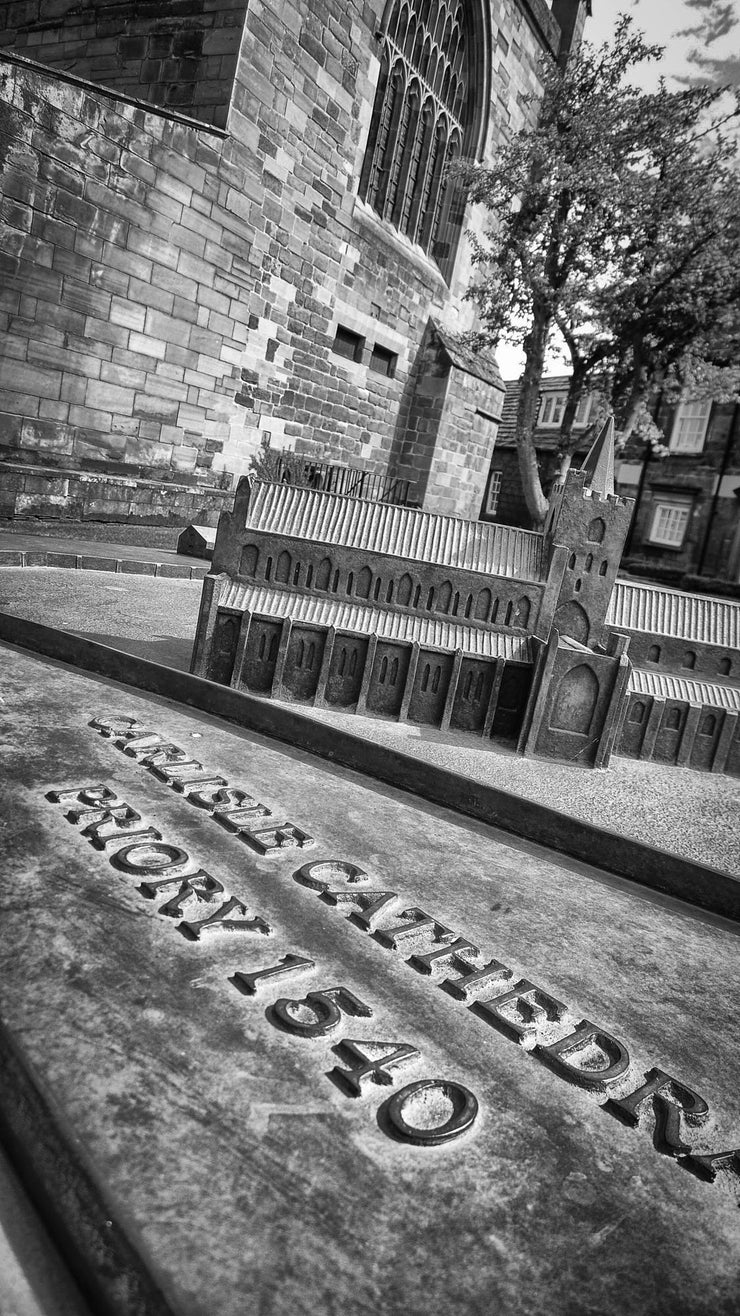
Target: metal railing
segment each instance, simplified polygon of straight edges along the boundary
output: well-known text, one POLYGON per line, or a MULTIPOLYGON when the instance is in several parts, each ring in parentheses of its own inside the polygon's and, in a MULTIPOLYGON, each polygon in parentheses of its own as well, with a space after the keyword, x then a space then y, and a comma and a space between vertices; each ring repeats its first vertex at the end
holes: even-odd
POLYGON ((405 506, 414 504, 411 481, 393 477, 377 475, 352 467, 319 461, 307 457, 302 460, 292 453, 289 461, 278 458, 272 479, 278 482, 294 484, 319 490, 367 500, 405 506))

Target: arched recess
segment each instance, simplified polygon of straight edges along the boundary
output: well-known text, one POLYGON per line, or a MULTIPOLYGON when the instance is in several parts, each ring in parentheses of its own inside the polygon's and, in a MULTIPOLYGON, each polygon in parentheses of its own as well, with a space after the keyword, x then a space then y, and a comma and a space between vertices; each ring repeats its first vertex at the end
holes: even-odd
POLYGON ((526 596, 522 596, 518 601, 514 618, 514 623, 522 628, 526 628, 529 622, 531 607, 530 599, 526 596))
POLYGON ((408 573, 403 574, 398 584, 397 600, 397 604, 401 606, 408 606, 411 598, 412 584, 412 579, 408 573))
POLYGON ((587 644, 590 631, 590 625, 588 617, 582 606, 573 600, 561 605, 556 611, 554 619, 554 625, 561 635, 567 636, 582 644, 587 644))
POLYGON ((587 533, 586 537, 589 542, 601 543, 604 538, 606 530, 606 523, 602 518, 596 517, 591 520, 587 528, 587 533))
POLYGON ((599 694, 599 681, 593 669, 587 664, 580 664, 566 672, 559 684, 555 698, 550 722, 551 728, 578 734, 587 734, 590 729, 599 694))
POLYGON ((366 566, 360 570, 357 578, 356 591, 357 597, 368 599, 369 598, 372 582, 372 574, 370 568, 366 566))
POLYGON ((259 560, 259 551, 256 545, 251 544, 245 546, 242 551, 240 559, 239 574, 250 577, 255 577, 259 560))
POLYGON ((319 565, 316 573, 315 584, 315 588, 318 590, 328 591, 331 574, 331 562, 329 558, 324 558, 319 565))
POLYGON ((436 607, 437 611, 444 613, 449 612, 452 595, 452 588, 451 583, 447 580, 440 588, 436 607))
POLYGON ((491 608, 492 598, 491 592, 487 587, 479 592, 476 602, 474 617, 478 620, 487 620, 491 608))
POLYGON ((275 581, 281 583, 288 583, 290 575, 291 565, 291 555, 285 550, 279 554, 275 570, 275 581))

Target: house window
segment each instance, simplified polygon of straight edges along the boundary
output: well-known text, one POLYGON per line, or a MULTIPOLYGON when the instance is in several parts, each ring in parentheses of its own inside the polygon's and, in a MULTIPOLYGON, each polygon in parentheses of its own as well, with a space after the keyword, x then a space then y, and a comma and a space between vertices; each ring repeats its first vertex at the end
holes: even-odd
POLYGON ((476 154, 486 96, 483 80, 475 76, 476 46, 470 16, 471 0, 394 0, 383 36, 380 74, 358 194, 381 217, 434 258, 446 280, 450 280, 464 215, 464 193, 451 175, 451 167, 462 156, 476 154))
MULTIPOLYGON (((537 425, 544 427, 559 427, 562 421, 568 395, 566 390, 561 392, 547 392, 542 394, 537 425)), ((586 394, 579 402, 574 419, 574 426, 585 426, 591 409, 592 397, 586 394)))
POLYGON ((538 425, 545 427, 554 427, 560 425, 567 398, 567 392, 557 393, 553 392, 542 395, 538 425))
POLYGON ((674 499, 660 499, 655 502, 648 538, 649 543, 678 550, 682 547, 689 521, 691 506, 689 501, 674 499))
POLYGON ((703 450, 712 404, 711 400, 686 399, 679 404, 676 411, 669 441, 669 447, 672 452, 699 453, 703 450))
POLYGON ((590 412, 592 399, 590 395, 581 398, 575 415, 574 424, 577 426, 586 425, 590 412))
POLYGON ((502 471, 491 471, 484 506, 484 513, 492 516, 496 514, 498 506, 501 491, 502 471))

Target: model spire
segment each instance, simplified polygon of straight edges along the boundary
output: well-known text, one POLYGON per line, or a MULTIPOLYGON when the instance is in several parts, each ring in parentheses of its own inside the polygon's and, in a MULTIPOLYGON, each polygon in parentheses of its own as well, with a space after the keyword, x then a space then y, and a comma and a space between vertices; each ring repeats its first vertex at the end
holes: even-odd
POLYGON ((615 494, 614 477, 614 417, 610 415, 603 426, 587 455, 581 468, 586 477, 585 486, 591 492, 604 497, 615 494))

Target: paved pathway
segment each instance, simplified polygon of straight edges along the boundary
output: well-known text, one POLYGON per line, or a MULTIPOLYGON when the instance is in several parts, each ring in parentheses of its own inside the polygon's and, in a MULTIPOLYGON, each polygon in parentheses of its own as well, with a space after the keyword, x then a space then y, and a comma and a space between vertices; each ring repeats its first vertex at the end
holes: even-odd
POLYGON ((208 569, 208 562, 179 554, 174 550, 154 546, 102 541, 73 536, 13 532, 0 530, 0 566, 43 567, 67 568, 188 579, 201 579, 208 569))

